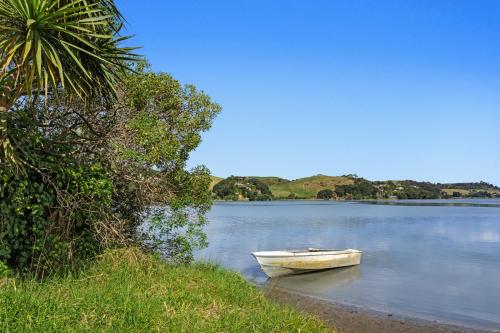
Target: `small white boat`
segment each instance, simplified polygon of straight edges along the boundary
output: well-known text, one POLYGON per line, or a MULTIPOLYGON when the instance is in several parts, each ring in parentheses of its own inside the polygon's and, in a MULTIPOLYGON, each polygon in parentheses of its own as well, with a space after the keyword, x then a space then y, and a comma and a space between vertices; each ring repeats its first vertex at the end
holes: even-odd
POLYGON ((306 250, 263 251, 251 252, 259 263, 263 271, 271 278, 291 274, 297 274, 314 271, 348 266, 359 265, 361 260, 362 251, 352 249, 340 250, 318 249, 310 248, 306 250))

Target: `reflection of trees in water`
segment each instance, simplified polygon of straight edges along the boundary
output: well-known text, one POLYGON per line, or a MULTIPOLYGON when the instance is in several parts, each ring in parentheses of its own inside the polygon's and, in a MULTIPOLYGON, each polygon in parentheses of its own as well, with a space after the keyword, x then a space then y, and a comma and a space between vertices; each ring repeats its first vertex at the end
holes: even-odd
POLYGON ((319 295, 328 293, 329 290, 334 289, 351 284, 353 282, 362 276, 360 265, 356 266, 341 268, 327 270, 316 272, 285 276, 278 278, 268 279, 264 289, 271 291, 274 289, 288 289, 300 292, 314 293, 319 295))

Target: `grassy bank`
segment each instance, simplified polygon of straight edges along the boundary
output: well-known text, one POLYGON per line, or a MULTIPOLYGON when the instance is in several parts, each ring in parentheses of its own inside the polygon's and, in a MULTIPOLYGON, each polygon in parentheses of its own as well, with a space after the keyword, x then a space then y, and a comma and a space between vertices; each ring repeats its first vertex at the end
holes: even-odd
POLYGON ((272 303, 238 274, 210 264, 197 264, 189 266, 174 266, 166 264, 157 258, 129 249, 107 253, 77 276, 58 277, 42 282, 9 279, 0 282, 0 328, 0 332, 39 331, 47 332, 62 331, 109 331, 136 332, 140 331, 185 332, 315 332, 329 331, 324 324, 314 317, 296 312, 290 308, 272 303))

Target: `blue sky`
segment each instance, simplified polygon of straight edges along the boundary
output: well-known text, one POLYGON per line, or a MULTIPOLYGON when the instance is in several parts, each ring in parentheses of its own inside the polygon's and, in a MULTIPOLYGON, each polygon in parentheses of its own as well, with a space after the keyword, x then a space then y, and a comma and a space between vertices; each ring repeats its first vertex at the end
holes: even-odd
POLYGON ((274 175, 292 179, 321 173, 331 175, 354 173, 372 180, 409 179, 445 182, 485 180, 500 186, 500 1, 471 0, 367 1, 289 1, 176 1, 150 0, 142 2, 118 0, 118 4, 127 20, 127 33, 136 35, 133 44, 143 46, 141 53, 147 56, 155 70, 168 72, 183 83, 193 83, 224 107, 212 129, 203 135, 203 142, 190 158, 189 166, 204 164, 216 175, 274 175))

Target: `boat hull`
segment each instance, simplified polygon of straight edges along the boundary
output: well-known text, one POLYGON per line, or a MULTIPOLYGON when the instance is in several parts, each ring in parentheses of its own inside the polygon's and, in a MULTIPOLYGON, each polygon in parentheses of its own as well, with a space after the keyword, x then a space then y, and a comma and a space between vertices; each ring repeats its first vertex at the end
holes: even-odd
POLYGON ((298 274, 320 270, 357 265, 361 262, 362 251, 349 249, 340 251, 317 251, 311 252, 307 251, 303 252, 275 251, 252 252, 252 254, 259 263, 263 271, 271 278, 291 274, 298 274))

